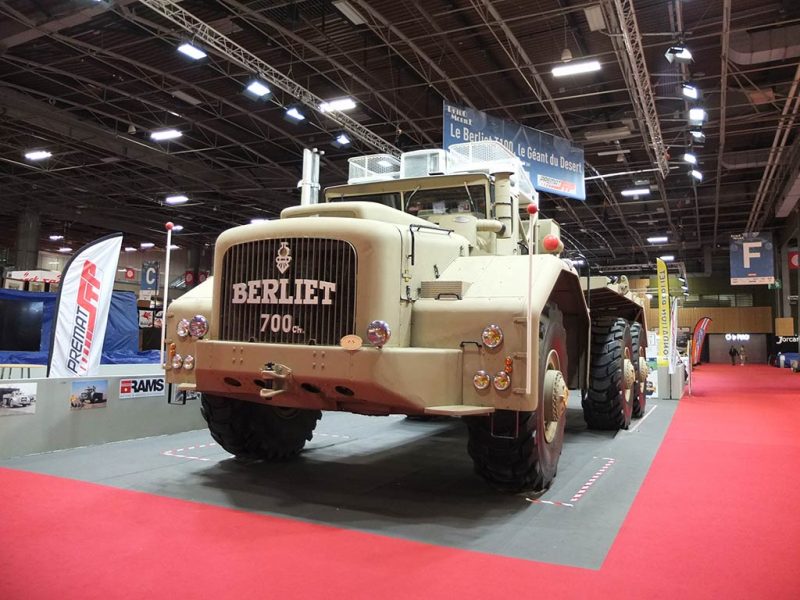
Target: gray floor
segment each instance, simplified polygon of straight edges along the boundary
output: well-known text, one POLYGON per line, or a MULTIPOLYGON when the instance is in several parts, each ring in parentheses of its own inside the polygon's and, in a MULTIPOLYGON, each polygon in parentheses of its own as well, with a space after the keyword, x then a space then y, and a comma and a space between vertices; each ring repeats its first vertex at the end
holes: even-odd
POLYGON ((333 413, 325 413, 310 444, 298 460, 282 464, 240 463, 214 444, 205 430, 30 456, 0 462, 1 466, 60 476, 255 512, 304 520, 426 542, 532 560, 599 569, 642 482, 672 418, 677 403, 666 400, 652 400, 645 419, 634 422, 631 430, 615 434, 587 431, 574 398, 570 399, 566 439, 555 485, 540 498, 496 494, 474 475, 466 450, 466 430, 460 421, 417 422, 398 417, 370 417, 333 413))

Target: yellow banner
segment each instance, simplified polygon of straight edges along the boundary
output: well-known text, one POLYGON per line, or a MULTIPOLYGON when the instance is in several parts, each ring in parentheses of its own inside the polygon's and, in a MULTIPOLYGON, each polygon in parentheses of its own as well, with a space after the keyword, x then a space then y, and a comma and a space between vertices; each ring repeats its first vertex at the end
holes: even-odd
POLYGON ((663 260, 657 259, 658 312, 659 333, 659 337, 657 361, 657 366, 669 366, 670 362, 670 344, 669 342, 671 330, 670 325, 670 301, 667 265, 663 260))

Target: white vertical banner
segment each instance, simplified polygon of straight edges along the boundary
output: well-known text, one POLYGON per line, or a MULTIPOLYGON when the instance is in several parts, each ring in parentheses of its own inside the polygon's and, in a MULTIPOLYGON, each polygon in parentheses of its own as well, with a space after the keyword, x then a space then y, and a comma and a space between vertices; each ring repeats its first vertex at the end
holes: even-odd
POLYGON ((675 367, 680 360, 677 345, 678 315, 678 309, 679 303, 677 298, 672 299, 670 330, 669 335, 669 354, 670 358, 669 367, 669 374, 675 374, 675 367))
POLYGON ((117 266, 123 238, 122 234, 112 234, 89 244, 80 249, 67 264, 62 275, 55 318, 48 370, 48 377, 96 376, 100 361, 117 266))

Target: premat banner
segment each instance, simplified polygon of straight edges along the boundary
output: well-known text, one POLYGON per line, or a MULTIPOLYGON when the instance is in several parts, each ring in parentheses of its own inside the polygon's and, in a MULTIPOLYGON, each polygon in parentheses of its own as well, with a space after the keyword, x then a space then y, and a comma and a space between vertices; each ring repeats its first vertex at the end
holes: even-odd
POLYGON ((100 361, 117 266, 123 237, 121 233, 102 238, 80 249, 68 263, 64 270, 58 296, 55 323, 47 376, 52 378, 96 375, 100 361))

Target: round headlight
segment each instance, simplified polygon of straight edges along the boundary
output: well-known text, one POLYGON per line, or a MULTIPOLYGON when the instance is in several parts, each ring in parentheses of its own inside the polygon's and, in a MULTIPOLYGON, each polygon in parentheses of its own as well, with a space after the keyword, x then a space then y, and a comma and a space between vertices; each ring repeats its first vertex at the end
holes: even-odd
POLYGON ((175 354, 172 359, 171 364, 172 364, 172 368, 176 370, 180 369, 183 365, 183 357, 179 354, 175 354))
POLYGON ((176 332, 179 338, 185 338, 189 335, 190 323, 187 319, 181 319, 178 323, 176 327, 176 332))
POLYGON ((380 348, 388 342, 391 336, 391 330, 389 326, 385 321, 379 320, 374 320, 369 325, 367 331, 367 338, 372 345, 380 348))
POLYGON ((497 348, 502 343, 504 338, 502 329, 498 325, 492 324, 483 329, 482 336, 482 341, 485 346, 492 349, 497 348))
POLYGON ((197 315, 191 319, 188 329, 191 336, 200 339, 208 333, 209 328, 207 319, 201 315, 197 315))
POLYGON ((195 360, 193 356, 191 355, 187 355, 183 360, 183 368, 186 370, 191 370, 194 368, 195 364, 195 360))
POLYGON ((473 377, 473 381, 474 387, 478 390, 484 390, 488 388, 491 383, 491 378, 489 374, 483 370, 479 370, 473 377))
POLYGON ((511 383, 511 376, 504 371, 499 371, 495 376, 493 380, 493 384, 495 389, 499 391, 505 391, 510 387, 511 383))

